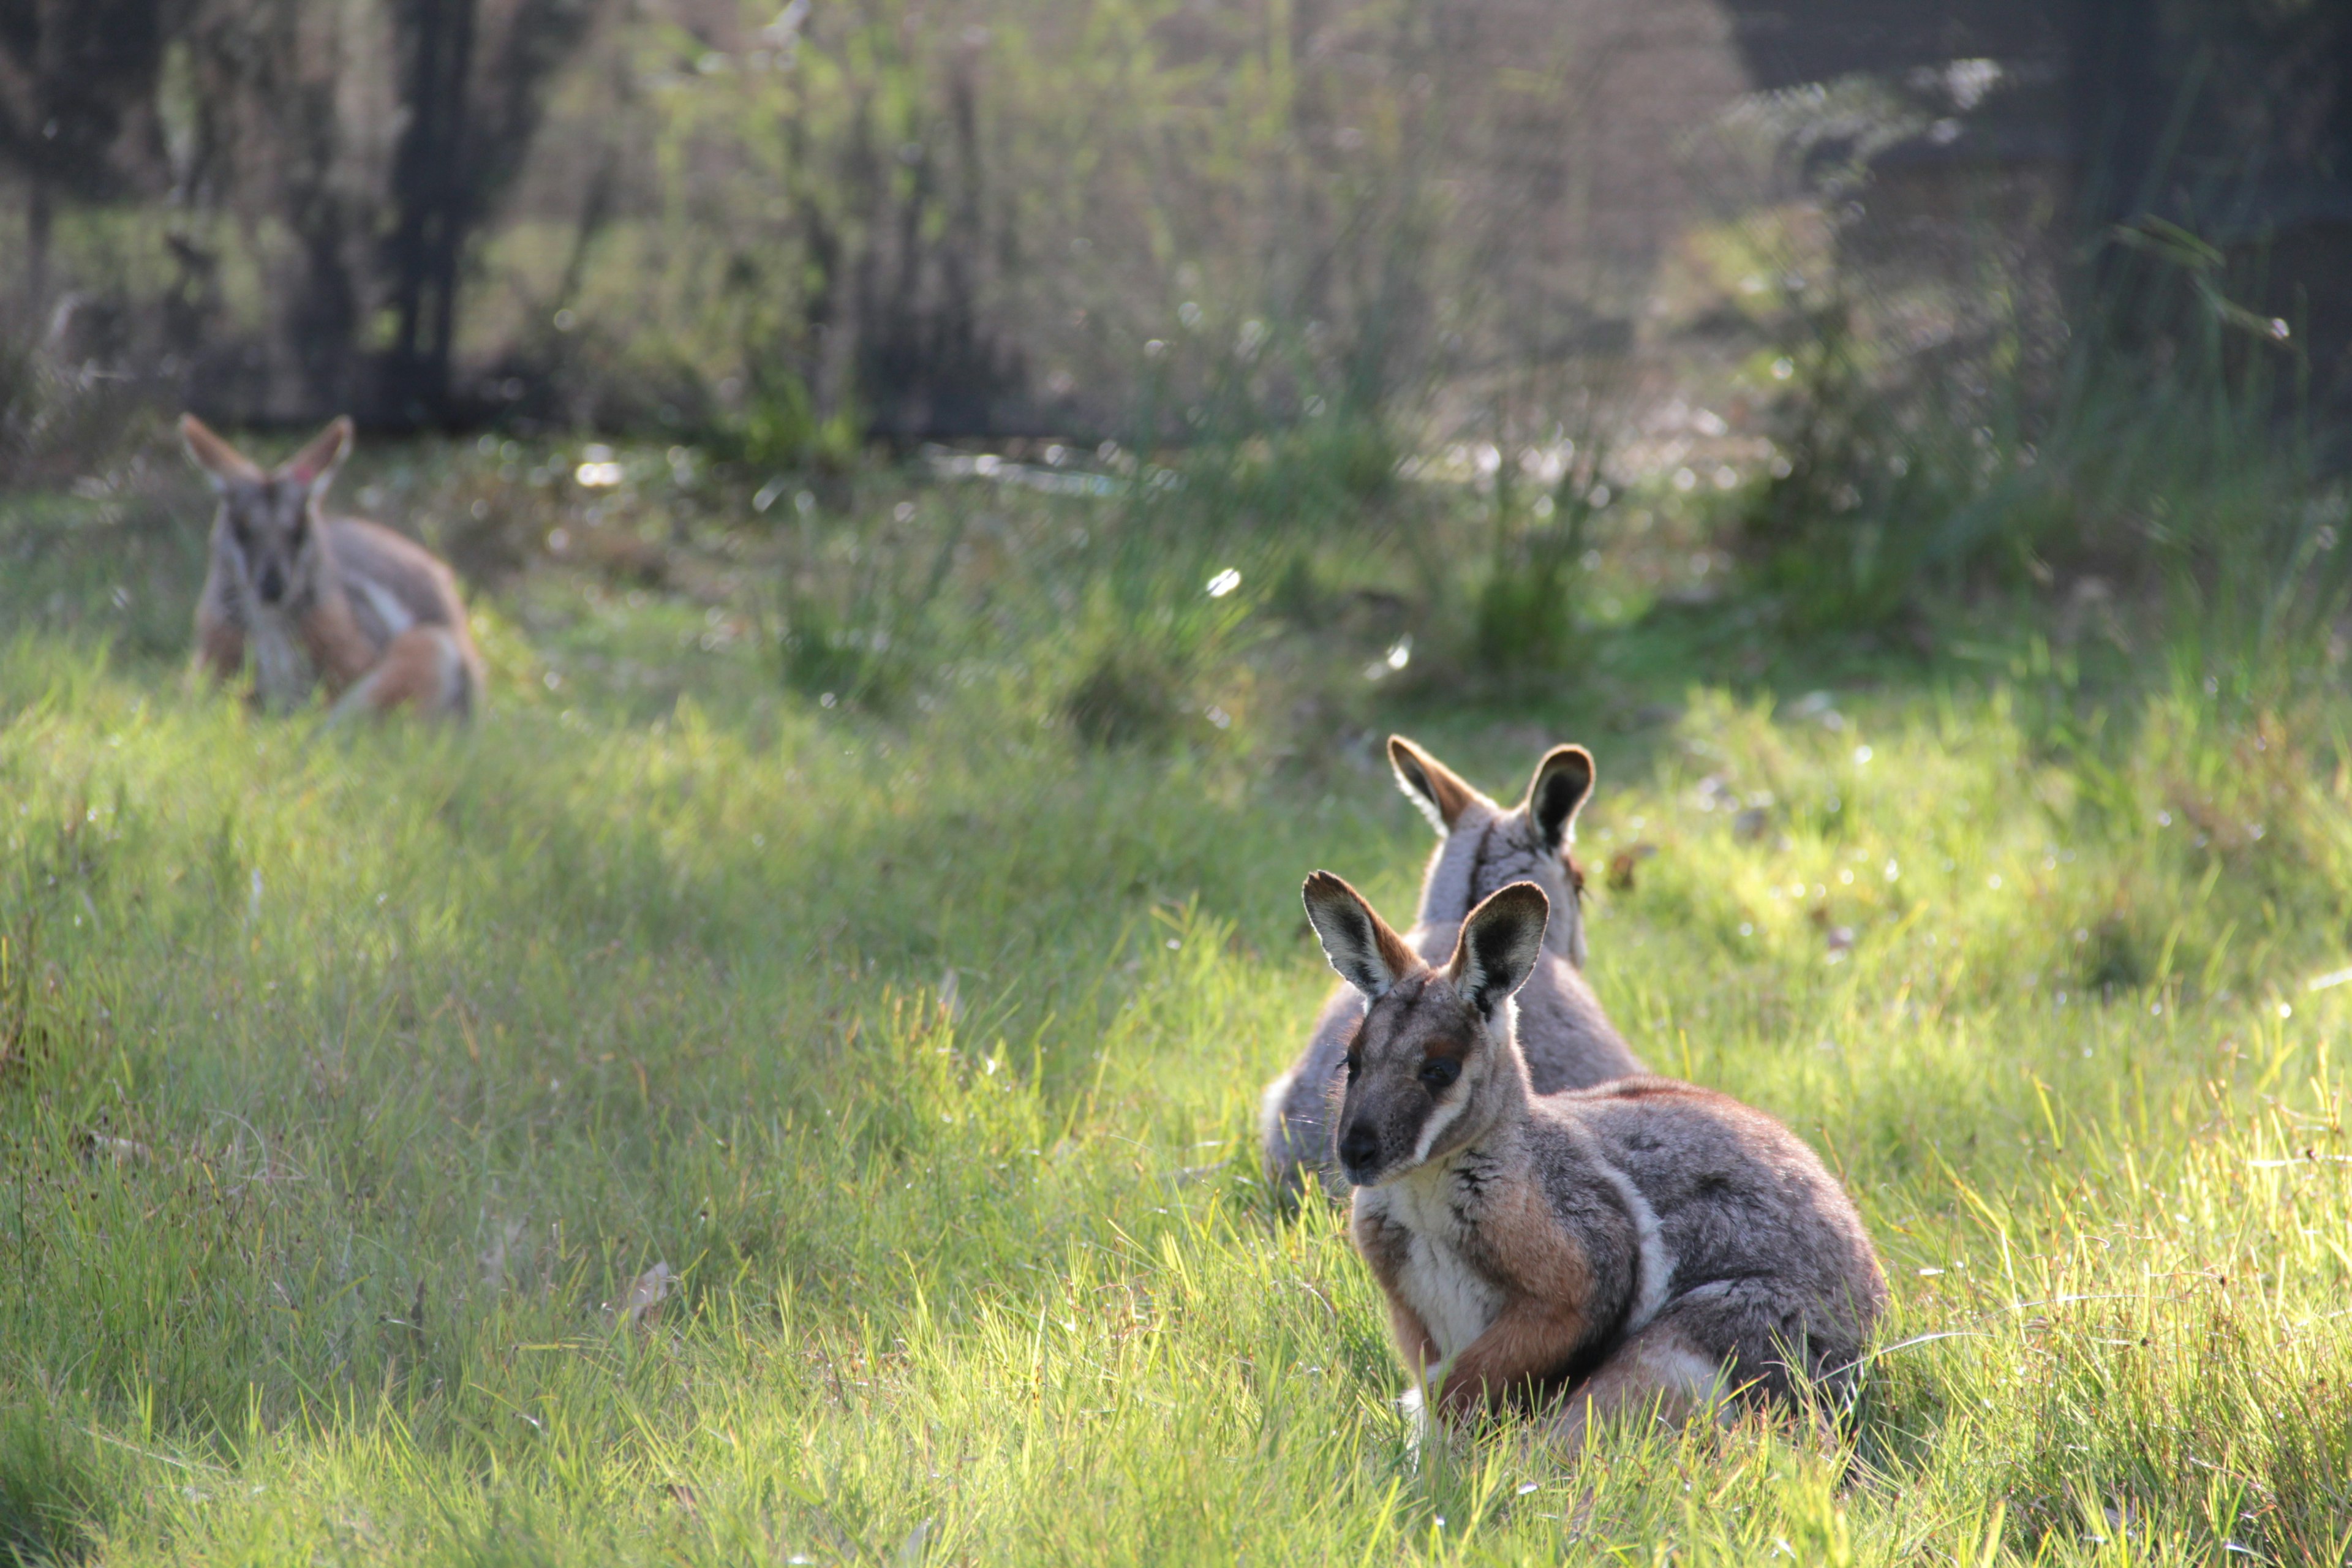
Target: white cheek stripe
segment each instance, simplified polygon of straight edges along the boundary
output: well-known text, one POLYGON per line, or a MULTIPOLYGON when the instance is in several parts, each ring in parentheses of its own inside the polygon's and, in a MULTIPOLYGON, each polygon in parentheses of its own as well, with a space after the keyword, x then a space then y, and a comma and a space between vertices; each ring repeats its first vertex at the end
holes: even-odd
POLYGON ((1439 1104, 1424 1124, 1414 1149, 1412 1163, 1416 1167, 1427 1162, 1432 1148, 1445 1130, 1457 1121, 1488 1074, 1495 1069, 1500 1044, 1516 1039, 1516 1003, 1507 998, 1488 1026, 1486 1048, 1475 1054, 1464 1073, 1451 1089, 1450 1098, 1439 1104))
POLYGON ((1425 1163, 1436 1140, 1459 1116, 1469 1097, 1466 1084, 1458 1080, 1454 1097, 1438 1105, 1424 1123, 1414 1149, 1412 1165, 1418 1167, 1425 1163))
POLYGON ((1634 1223, 1638 1253, 1636 1294, 1621 1331, 1627 1336, 1639 1331, 1654 1320, 1665 1303, 1676 1259, 1667 1251, 1655 1211, 1635 1184, 1621 1169, 1595 1157, 1593 1166, 1614 1187, 1634 1223))

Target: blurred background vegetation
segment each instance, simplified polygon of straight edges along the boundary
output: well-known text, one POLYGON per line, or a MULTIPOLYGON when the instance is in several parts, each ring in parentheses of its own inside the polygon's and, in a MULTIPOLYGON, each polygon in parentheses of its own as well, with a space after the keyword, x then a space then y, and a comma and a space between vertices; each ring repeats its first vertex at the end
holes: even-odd
MULTIPOLYGON (((962 536, 830 571, 817 518, 841 515, 859 477, 928 463, 1161 518, 1128 533, 1183 542, 1184 574, 1249 540, 1292 612, 1332 608, 1309 556, 1339 530, 1413 586, 1390 633, 1489 672, 1557 671, 1589 651, 1592 626, 1744 586, 1780 631, 1919 635, 1921 607, 1991 589, 2039 595, 2073 627, 2163 601, 2256 639, 2331 625, 2341 599, 2339 471, 2352 368, 2352 18, 2319 0, 1858 0, 1781 9, 1753 0, 1399 4, 1399 0, 1074 0, 1038 5, 803 0, 0 0, 0 192, 19 227, 0 270, 0 486, 185 498, 150 468, 156 416, 185 405, 229 426, 300 426, 350 409, 373 429, 482 437, 455 511, 398 514, 481 582, 562 553, 549 506, 624 524, 596 547, 622 575, 667 575, 699 515, 785 544, 784 668, 796 681, 871 697, 906 684, 908 658, 876 644, 950 585, 962 536), (635 513, 575 483, 596 438, 667 453, 678 493, 635 513), (1652 542, 1655 560, 1633 600, 1590 580, 1601 548, 1652 542)), ((1093 714, 1137 678, 1105 666, 1070 710, 1093 714)))
POLYGON ((2342 1562, 2352 1464, 2340 1041, 2352 967, 2346 436, 2352 399, 2352 7, 2320 0, 0 0, 0 1244, 21 1287, 0 1297, 0 1558, 394 1560, 731 1560, 1379 1561, 1549 1561, 1571 1527, 1642 1560, 1912 1562, 1951 1533, 1950 1560, 2097 1561, 2342 1562), (1901 1310, 1857 1464, 1614 1457, 1615 1483, 1428 1467, 1402 1436, 1370 1282, 1323 1217, 1265 1230, 1246 1110, 1328 980, 1294 900, 1300 873, 1330 864, 1399 910, 1426 841, 1380 760, 1396 726, 1504 790, 1554 740, 1591 742, 1604 781, 1585 828, 1598 987, 1652 1062, 1785 1115, 1847 1174, 1893 1267, 1901 1310), (405 724, 337 743, 180 689, 211 500, 169 427, 187 406, 270 458, 340 411, 366 427, 335 497, 451 559, 488 667, 492 719, 463 740, 405 724))

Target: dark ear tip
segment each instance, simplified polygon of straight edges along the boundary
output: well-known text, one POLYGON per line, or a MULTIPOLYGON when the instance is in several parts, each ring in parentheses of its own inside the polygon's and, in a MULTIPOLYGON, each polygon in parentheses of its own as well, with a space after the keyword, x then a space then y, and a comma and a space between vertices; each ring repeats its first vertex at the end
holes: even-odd
POLYGON ((1507 885, 1490 897, 1489 902, 1502 904, 1506 907, 1523 907, 1549 914, 1549 898, 1539 885, 1530 880, 1522 880, 1507 885))
POLYGON ((1589 784, 1597 768, 1591 752, 1583 745, 1571 742, 1556 746, 1544 756, 1538 767, 1539 773, 1573 766, 1580 773, 1589 784))
POLYGON ((1474 910, 1465 924, 1465 932, 1471 921, 1485 925, 1486 920, 1496 917, 1511 918, 1532 926, 1539 932, 1549 926, 1550 911, 1549 899, 1541 887, 1530 880, 1511 883, 1490 895, 1474 910))
POLYGON ((1309 874, 1302 886, 1302 896, 1310 905, 1323 899, 1344 894, 1351 890, 1344 880, 1329 870, 1318 869, 1309 874))

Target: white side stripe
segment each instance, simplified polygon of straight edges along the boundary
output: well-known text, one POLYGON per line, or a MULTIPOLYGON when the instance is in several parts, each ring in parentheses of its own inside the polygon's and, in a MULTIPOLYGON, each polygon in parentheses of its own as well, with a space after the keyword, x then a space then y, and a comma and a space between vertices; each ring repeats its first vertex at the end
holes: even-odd
POLYGON ((1628 1336, 1648 1325, 1664 1307, 1677 1260, 1667 1251, 1656 1213, 1638 1188, 1622 1170, 1595 1156, 1593 1165, 1616 1190, 1635 1225, 1639 1260, 1637 1290, 1622 1331, 1628 1336))
POLYGON ((404 603, 386 586, 373 579, 359 577, 350 580, 358 587, 386 627, 387 640, 399 636, 416 624, 416 618, 404 603))

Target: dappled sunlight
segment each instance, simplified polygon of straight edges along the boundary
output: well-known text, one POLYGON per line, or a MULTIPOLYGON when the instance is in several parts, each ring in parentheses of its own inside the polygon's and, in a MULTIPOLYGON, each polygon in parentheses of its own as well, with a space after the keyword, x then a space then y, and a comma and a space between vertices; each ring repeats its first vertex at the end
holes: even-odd
MULTIPOLYGON (((1271 1218, 1250 1133, 1253 1102, 1329 984, 1294 902, 1303 870, 1334 864, 1402 908, 1423 832, 1376 773, 1323 786, 1227 752, 1093 751, 976 687, 899 725, 766 701, 731 715, 684 701, 655 721, 558 694, 508 704, 471 734, 266 721, 61 642, 18 641, 0 665, 10 859, 0 998, 16 1171, 10 1485, 105 1532, 117 1557, 287 1549, 426 1555, 494 1534, 544 1552, 982 1553, 1007 1537, 1054 1541, 1056 1560, 1142 1562, 1233 1552, 1509 1560, 1547 1542, 1671 1539, 1696 1559, 1800 1551, 1887 1561, 2021 1531, 2063 1561, 2243 1538, 2318 1560, 2352 1439, 2324 1393, 2352 1375, 2352 1340, 2332 1317, 2352 1269, 2335 1036, 2350 988, 2301 986, 2341 966, 2338 784, 2276 718, 2159 693, 2097 767, 2026 725, 2007 686, 1768 699, 1696 686, 1658 742, 1598 748, 1601 784, 1580 826, 1599 992, 1649 1062, 1777 1111, 1849 1182, 1896 1289, 1846 1471, 1769 1425, 1622 1440, 1565 1469, 1518 1436, 1422 1444, 1405 1420, 1375 1291, 1331 1215, 1271 1218)), ((1476 778, 1515 776, 1526 738, 1432 723, 1476 778)))

